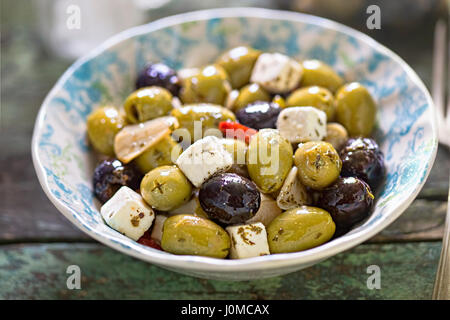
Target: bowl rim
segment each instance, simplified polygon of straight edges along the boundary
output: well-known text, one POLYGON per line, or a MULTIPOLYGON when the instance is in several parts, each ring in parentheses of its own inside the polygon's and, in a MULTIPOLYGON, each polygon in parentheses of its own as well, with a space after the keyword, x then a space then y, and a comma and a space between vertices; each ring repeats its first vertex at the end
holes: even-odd
POLYGON ((331 20, 303 13, 252 7, 230 7, 195 11, 169 16, 152 22, 125 30, 111 37, 85 55, 75 61, 61 76, 48 94, 42 103, 36 119, 32 140, 32 156, 33 164, 42 188, 47 196, 57 209, 70 221, 81 230, 99 242, 128 255, 155 264, 172 268, 199 271, 210 271, 228 273, 239 271, 255 271, 294 266, 310 265, 356 246, 377 234, 400 216, 413 201, 424 185, 430 172, 436 156, 438 143, 437 136, 437 117, 434 104, 426 87, 413 69, 401 58, 394 52, 362 32, 331 20), (100 231, 86 226, 80 221, 73 217, 74 210, 70 209, 50 192, 46 174, 39 157, 39 134, 43 126, 46 113, 46 107, 56 93, 70 76, 83 64, 99 55, 108 49, 127 39, 154 31, 188 22, 207 20, 217 18, 238 18, 241 17, 302 22, 334 30, 353 37, 388 56, 400 65, 414 84, 424 92, 431 114, 431 130, 433 141, 432 150, 424 177, 409 196, 390 210, 392 213, 380 219, 366 230, 361 230, 352 234, 348 234, 317 247, 299 252, 276 254, 239 260, 209 258, 211 257, 169 254, 136 243, 128 244, 106 237, 100 231))

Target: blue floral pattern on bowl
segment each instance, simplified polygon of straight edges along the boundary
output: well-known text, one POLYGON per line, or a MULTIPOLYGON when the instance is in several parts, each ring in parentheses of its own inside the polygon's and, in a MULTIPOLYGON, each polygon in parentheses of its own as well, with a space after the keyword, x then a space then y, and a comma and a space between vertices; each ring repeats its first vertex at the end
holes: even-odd
POLYGON ((168 18, 129 30, 114 37, 74 64, 61 78, 44 101, 37 119, 33 139, 33 160, 42 186, 51 200, 70 221, 99 241, 128 254, 172 270, 196 276, 221 279, 252 279, 288 273, 311 265, 360 243, 383 229, 404 211, 420 190, 434 161, 437 145, 434 108, 426 88, 414 72, 397 56, 368 37, 351 29, 324 19, 300 14, 251 8, 232 8, 196 12, 168 18), (281 52, 298 59, 315 58, 325 61, 341 74, 347 82, 358 81, 367 86, 379 105, 378 121, 375 136, 385 154, 387 167, 386 184, 378 197, 375 210, 371 217, 344 236, 317 248, 297 253, 273 255, 237 261, 188 256, 177 256, 145 247, 127 238, 105 225, 99 212, 99 204, 93 197, 91 181, 95 160, 86 138, 86 117, 95 108, 107 104, 120 107, 128 94, 132 92, 137 71, 149 61, 161 61, 176 69, 202 65, 213 61, 224 49, 244 44, 266 51, 281 52))

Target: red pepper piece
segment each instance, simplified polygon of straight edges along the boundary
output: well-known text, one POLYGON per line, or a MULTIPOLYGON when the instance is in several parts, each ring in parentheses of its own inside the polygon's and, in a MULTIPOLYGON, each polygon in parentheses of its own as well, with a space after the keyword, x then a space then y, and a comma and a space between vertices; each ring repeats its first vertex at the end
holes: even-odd
POLYGON ((236 122, 232 122, 226 121, 228 122, 220 122, 219 125, 219 130, 224 134, 226 138, 230 138, 239 139, 244 141, 248 144, 250 140, 251 137, 259 131, 256 130, 248 127, 236 122))
POLYGON ((149 230, 147 230, 141 238, 139 238, 137 242, 143 245, 151 247, 158 250, 162 250, 161 246, 154 240, 151 237, 149 230))

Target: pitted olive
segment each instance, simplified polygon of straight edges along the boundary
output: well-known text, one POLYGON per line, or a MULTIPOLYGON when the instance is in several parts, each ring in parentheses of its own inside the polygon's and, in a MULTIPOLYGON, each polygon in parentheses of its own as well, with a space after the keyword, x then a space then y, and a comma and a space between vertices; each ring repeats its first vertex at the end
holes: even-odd
POLYGON ((298 175, 301 181, 304 185, 317 190, 323 189, 333 183, 339 176, 342 166, 342 162, 337 152, 331 144, 321 141, 312 141, 306 143, 300 144, 295 153, 295 164, 298 169, 298 175))
POLYGON ((228 255, 231 244, 228 233, 221 227, 212 221, 207 219, 192 215, 176 215, 166 219, 164 223, 161 244, 163 250, 174 254, 183 255, 195 255, 212 257, 217 258, 224 258, 228 255))
POLYGON ((270 224, 267 229, 269 245, 271 253, 284 253, 301 251, 316 247, 326 242, 331 239, 335 231, 335 224, 332 219, 330 214, 326 211, 320 208, 307 206, 302 206, 284 212, 277 216, 270 224))
POLYGON ((124 108, 129 122, 134 123, 142 122, 166 115, 173 109, 172 102, 172 94, 167 90, 161 87, 154 86, 150 87, 144 87, 134 92, 129 96, 127 98, 124 104, 124 108))
POLYGON ((292 106, 311 106, 325 112, 327 116, 327 121, 333 121, 335 117, 335 109, 336 109, 333 96, 331 92, 327 89, 322 87, 316 86, 311 86, 309 87, 301 88, 296 90, 291 94, 287 97, 286 104, 287 107, 292 106))
POLYGON ((145 175, 141 183, 140 189, 142 196, 147 203, 157 210, 168 211, 179 207, 190 199, 192 192, 192 186, 191 184, 182 172, 177 166, 162 166, 152 170, 145 175))
POLYGON ((343 125, 347 130, 350 136, 369 136, 373 130, 376 120, 377 108, 374 100, 367 89, 357 82, 352 82, 354 83, 347 84, 338 90, 336 94, 336 107, 337 121, 343 125))
POLYGON ((262 129, 251 138, 247 153, 247 166, 250 177, 255 182, 262 192, 267 193, 273 193, 280 189, 287 175, 291 169, 293 161, 293 150, 291 144, 284 138, 280 135, 278 130, 272 129, 262 129))
POLYGON ((126 125, 126 121, 123 115, 114 107, 103 107, 92 112, 87 119, 87 131, 89 139, 95 150, 109 156, 114 156, 114 139, 116 134, 126 125))
POLYGON ((217 65, 209 65, 200 70, 200 72, 184 79, 182 88, 180 92, 180 98, 184 104, 196 103, 200 103, 200 102, 224 105, 229 92, 231 91, 231 87, 229 83, 227 74, 221 66, 217 65))
POLYGON ((306 60, 302 62, 303 71, 303 75, 301 81, 301 86, 320 86, 326 88, 334 93, 337 89, 343 85, 344 83, 343 79, 328 65, 321 61, 312 59, 314 60, 306 60))
POLYGON ((240 88, 248 83, 255 63, 257 59, 261 52, 250 47, 240 46, 227 51, 221 56, 218 59, 216 63, 225 69, 230 78, 230 82, 233 88, 240 88))

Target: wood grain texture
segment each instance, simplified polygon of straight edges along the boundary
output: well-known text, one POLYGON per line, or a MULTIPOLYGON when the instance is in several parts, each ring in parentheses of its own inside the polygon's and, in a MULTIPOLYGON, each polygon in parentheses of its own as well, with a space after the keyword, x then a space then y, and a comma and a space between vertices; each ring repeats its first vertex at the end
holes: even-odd
POLYGON ((439 144, 438 150, 435 161, 429 176, 423 188, 419 194, 417 198, 428 199, 433 199, 437 200, 446 201, 448 196, 449 187, 450 163, 450 148, 446 146, 439 144))
POLYGON ((129 257, 120 253, 96 244, 58 244, 36 245, 16 245, 4 246, 0 252, 0 299, 172 299, 357 299, 430 299, 441 245, 435 242, 416 243, 372 245, 362 245, 338 255, 310 268, 284 276, 261 280, 236 282, 199 279, 177 274, 129 257), (81 290, 68 290, 66 286, 67 277, 66 270, 69 265, 78 265, 81 270, 81 290), (368 274, 367 267, 371 265, 379 265, 381 272, 381 289, 368 290, 367 285, 368 274))

